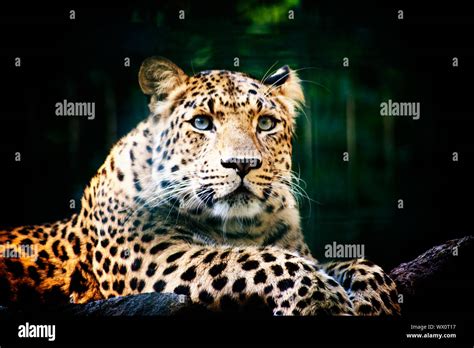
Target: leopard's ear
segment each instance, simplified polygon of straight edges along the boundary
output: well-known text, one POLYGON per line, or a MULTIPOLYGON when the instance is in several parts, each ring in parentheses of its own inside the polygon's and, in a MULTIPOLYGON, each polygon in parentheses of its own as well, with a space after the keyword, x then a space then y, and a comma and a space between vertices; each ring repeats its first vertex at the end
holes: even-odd
POLYGON ((185 83, 187 76, 181 69, 172 62, 167 59, 162 57, 155 56, 146 59, 142 64, 139 73, 139 83, 143 93, 147 95, 164 96, 168 95, 175 88, 185 83))
POLYGON ((277 70, 276 72, 266 78, 263 82, 265 84, 268 86, 269 90, 275 91, 275 93, 280 94, 287 98, 295 104, 295 106, 301 106, 304 102, 304 94, 301 85, 301 81, 295 72, 286 65, 277 70))

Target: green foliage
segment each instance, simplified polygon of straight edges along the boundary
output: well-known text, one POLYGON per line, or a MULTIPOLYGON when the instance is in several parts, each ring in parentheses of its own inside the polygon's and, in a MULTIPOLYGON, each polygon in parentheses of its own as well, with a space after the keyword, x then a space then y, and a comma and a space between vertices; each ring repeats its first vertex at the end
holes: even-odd
POLYGON ((299 0, 286 0, 267 3, 262 3, 261 1, 254 0, 237 2, 237 11, 250 23, 246 31, 248 34, 270 34, 274 27, 288 21, 289 11, 298 7, 300 2, 299 0))

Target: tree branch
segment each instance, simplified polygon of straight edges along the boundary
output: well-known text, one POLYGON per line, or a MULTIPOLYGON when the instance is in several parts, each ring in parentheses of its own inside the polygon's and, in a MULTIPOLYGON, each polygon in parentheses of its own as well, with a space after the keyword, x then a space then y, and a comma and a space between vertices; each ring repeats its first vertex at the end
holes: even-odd
MULTIPOLYGON (((402 313, 433 311, 437 312, 463 310, 470 311, 474 307, 472 298, 473 288, 470 284, 474 278, 473 270, 474 244, 474 236, 468 236, 463 238, 451 240, 430 249, 413 260, 401 264, 388 273, 398 285, 399 293, 403 295, 402 313)), ((148 316, 191 315, 201 315, 210 313, 202 307, 193 303, 186 297, 173 294, 148 293, 91 302, 83 305, 73 304, 67 306, 61 312, 68 315, 81 316, 127 316, 144 315, 148 316)), ((0 314, 7 314, 6 309, 0 307, 0 314)))

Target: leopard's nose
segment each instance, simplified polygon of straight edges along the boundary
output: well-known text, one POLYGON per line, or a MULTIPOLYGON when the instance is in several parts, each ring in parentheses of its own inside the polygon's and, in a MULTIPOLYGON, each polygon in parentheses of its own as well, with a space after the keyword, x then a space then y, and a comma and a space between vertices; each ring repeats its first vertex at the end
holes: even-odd
POLYGON ((243 179, 251 170, 260 168, 262 164, 261 160, 257 158, 238 158, 232 157, 234 158, 230 158, 223 160, 221 160, 221 164, 224 168, 228 168, 235 169, 238 175, 243 179))

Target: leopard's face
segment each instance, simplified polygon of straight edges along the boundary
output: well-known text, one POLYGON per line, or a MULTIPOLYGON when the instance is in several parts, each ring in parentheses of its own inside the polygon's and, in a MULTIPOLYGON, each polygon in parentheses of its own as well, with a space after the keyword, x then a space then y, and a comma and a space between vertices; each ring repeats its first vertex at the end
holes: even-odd
POLYGON ((153 97, 150 106, 157 119, 156 125, 153 170, 154 181, 158 184, 156 190, 157 202, 170 202, 186 213, 199 214, 223 218, 243 217, 250 218, 265 211, 269 212, 295 203, 291 191, 291 141, 294 124, 295 108, 303 99, 296 75, 285 66, 263 83, 242 73, 219 70, 202 72, 192 77, 185 76, 181 70, 177 71, 179 81, 174 83, 163 100, 153 97))

